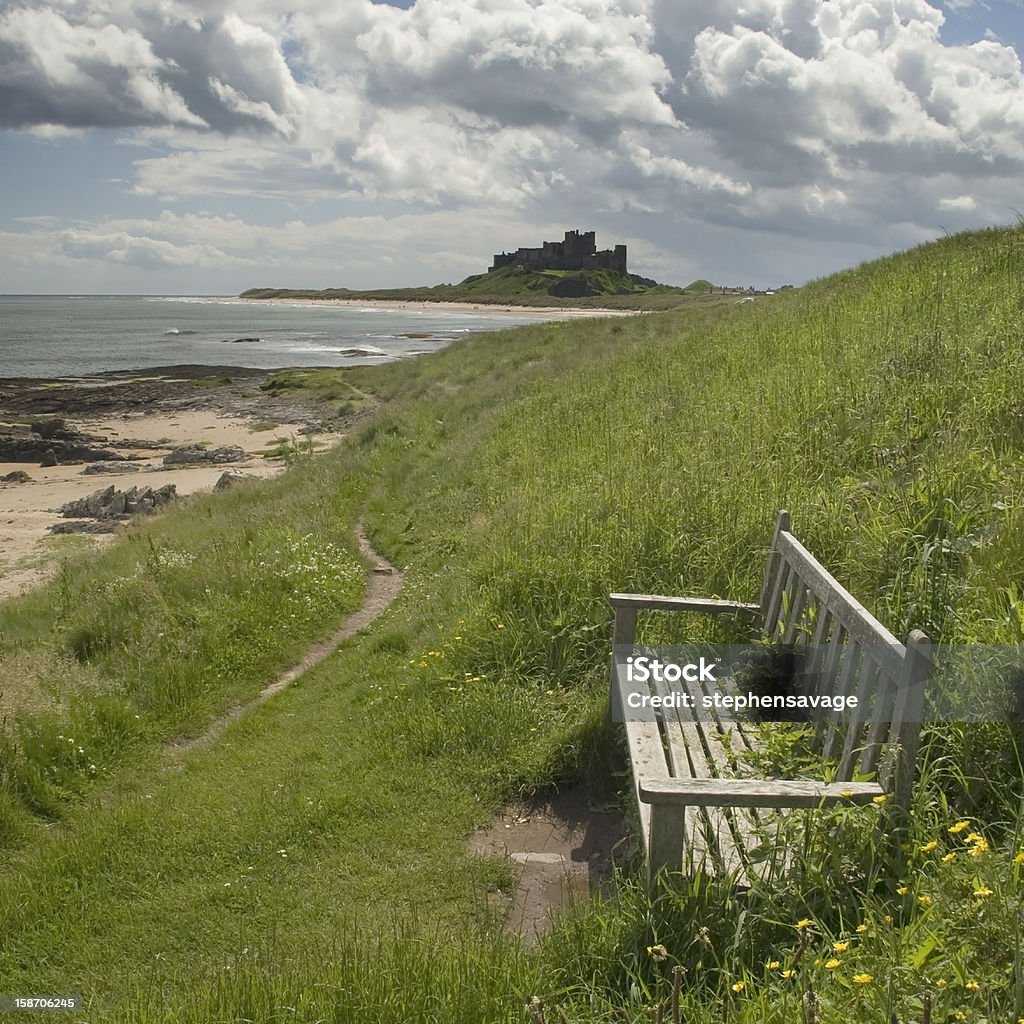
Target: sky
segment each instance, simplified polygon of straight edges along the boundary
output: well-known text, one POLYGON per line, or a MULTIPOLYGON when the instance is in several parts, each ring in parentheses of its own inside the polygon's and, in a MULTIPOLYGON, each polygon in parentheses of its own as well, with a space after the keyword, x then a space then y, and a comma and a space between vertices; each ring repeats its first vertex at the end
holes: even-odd
POLYGON ((799 283, 960 230, 1014 222, 1024 205, 1024 0, 404 0, 0 0, 0 293, 234 294, 247 287, 388 287, 455 282, 486 269, 494 253, 561 239, 566 229, 596 230, 599 249, 626 243, 631 271, 675 285, 705 277, 717 284, 765 287, 799 283))

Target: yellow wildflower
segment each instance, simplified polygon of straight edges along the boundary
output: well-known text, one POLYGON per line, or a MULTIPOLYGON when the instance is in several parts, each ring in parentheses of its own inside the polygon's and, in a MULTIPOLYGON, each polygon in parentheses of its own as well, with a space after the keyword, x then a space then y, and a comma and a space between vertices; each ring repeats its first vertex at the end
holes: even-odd
POLYGON ((666 948, 663 944, 658 944, 647 947, 647 953, 655 962, 661 962, 667 959, 669 954, 666 948))
POLYGON ((970 827, 970 820, 963 820, 958 822, 947 830, 949 834, 955 835, 960 833, 970 827))
POLYGON ((948 983, 946 979, 939 979, 936 983, 936 987, 940 989, 944 989, 947 987, 948 983))
POLYGON ((980 990, 981 987, 979 983, 972 979, 966 982, 964 987, 969 991, 974 992, 980 990))
POLYGON ((796 975, 796 971, 792 969, 788 969, 781 972, 782 977, 787 980, 793 979, 796 975))
POLYGON ((917 898, 917 902, 923 907, 927 908, 931 905, 933 901, 931 895, 922 895, 917 898))
POLYGON ((881 805, 885 803, 887 799, 887 794, 882 794, 876 796, 872 798, 872 802, 877 805, 881 805))
POLYGON ((840 797, 846 799, 850 799, 853 795, 853 790, 845 790, 840 793, 840 797))
POLYGON ((850 945, 850 941, 844 941, 842 942, 833 942, 833 948, 834 952, 840 953, 845 952, 849 949, 850 945))
POLYGON ((985 841, 983 835, 977 832, 971 832, 964 841, 968 844, 973 844, 985 841))
POLYGON ((904 885, 897 888, 896 890, 897 894, 902 896, 907 894, 908 890, 908 887, 904 885))
POLYGON ((1024 864, 1024 849, 1015 856, 1013 863, 1016 865, 1020 865, 1024 864))
POLYGON ((979 857, 989 850, 989 843, 982 837, 980 835, 973 845, 969 852, 971 857, 979 857))
POLYGON ((841 965, 841 961, 836 958, 832 958, 826 961, 824 965, 826 969, 833 970, 837 968, 841 965))
POLYGON ((780 961, 775 960, 773 961, 767 961, 765 965, 767 969, 772 970, 778 969, 781 966, 780 961))
POLYGON ((919 847, 919 852, 924 853, 929 853, 933 851, 937 848, 938 844, 937 840, 933 840, 919 847))
POLYGON ((861 984, 861 985, 870 983, 873 979, 872 975, 868 973, 860 973, 853 976, 852 980, 857 984, 861 984))
POLYGON ((983 887, 978 889, 974 890, 973 895, 977 898, 981 899, 990 897, 993 893, 993 891, 987 888, 983 887))
POLYGON ((863 934, 868 930, 868 926, 865 922, 856 927, 855 931, 859 934, 863 934))
POLYGON ((811 926, 813 920, 805 918, 797 922, 795 926, 798 930, 801 930, 811 926))
POLYGON ((731 987, 732 991, 736 993, 742 992, 746 985, 745 981, 740 980, 734 983, 731 987))
POLYGON ((947 863, 952 862, 956 857, 956 852, 951 852, 942 857, 942 862, 947 863))

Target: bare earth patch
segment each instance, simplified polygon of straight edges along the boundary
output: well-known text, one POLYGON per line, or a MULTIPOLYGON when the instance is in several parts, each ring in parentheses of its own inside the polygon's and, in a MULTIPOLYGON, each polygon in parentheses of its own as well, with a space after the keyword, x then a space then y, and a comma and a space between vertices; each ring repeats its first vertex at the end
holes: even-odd
POLYGON ((527 944, 533 944, 550 929, 555 915, 575 898, 584 897, 606 885, 611 878, 613 852, 626 833, 624 818, 620 811, 595 803, 590 787, 579 787, 530 801, 517 802, 505 808, 493 824, 472 834, 468 841, 470 852, 482 855, 507 855, 515 867, 518 879, 515 891, 504 900, 506 907, 505 929, 522 937, 527 944))

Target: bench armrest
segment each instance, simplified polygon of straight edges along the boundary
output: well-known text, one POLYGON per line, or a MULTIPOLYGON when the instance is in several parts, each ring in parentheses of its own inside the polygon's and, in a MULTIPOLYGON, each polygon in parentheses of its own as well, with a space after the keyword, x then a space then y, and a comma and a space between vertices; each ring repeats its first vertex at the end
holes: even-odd
POLYGON ((650 609, 674 611, 686 611, 710 614, 731 613, 754 619, 760 616, 760 605, 718 599, 613 593, 609 595, 611 606, 618 608, 650 609))
POLYGON ((813 808, 838 804, 863 804, 885 795, 885 790, 876 782, 821 782, 798 780, 721 779, 689 779, 661 778, 640 780, 638 787, 639 799, 646 803, 670 804, 693 806, 780 807, 813 808))

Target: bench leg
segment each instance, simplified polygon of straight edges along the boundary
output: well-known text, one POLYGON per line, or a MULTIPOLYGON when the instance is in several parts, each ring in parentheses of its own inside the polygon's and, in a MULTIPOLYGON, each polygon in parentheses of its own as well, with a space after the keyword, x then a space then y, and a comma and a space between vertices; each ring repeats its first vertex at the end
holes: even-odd
POLYGON ((685 807, 678 804, 661 804, 653 803, 651 807, 648 859, 648 886, 652 891, 658 874, 663 869, 678 873, 682 868, 682 860, 685 837, 685 807))

